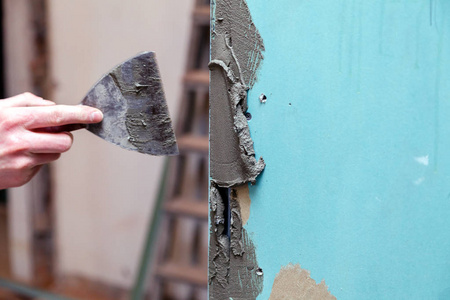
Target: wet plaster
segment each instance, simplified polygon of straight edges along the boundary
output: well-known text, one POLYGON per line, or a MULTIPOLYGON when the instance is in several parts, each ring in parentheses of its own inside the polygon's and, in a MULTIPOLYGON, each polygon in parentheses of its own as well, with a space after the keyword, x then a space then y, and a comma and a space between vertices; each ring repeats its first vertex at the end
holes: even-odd
POLYGON ((178 153, 176 142, 169 113, 155 56, 153 52, 144 52, 116 67, 103 77, 91 90, 83 100, 83 104, 99 108, 104 113, 104 119, 101 123, 89 125, 87 129, 102 138, 127 149, 155 155, 165 155, 178 153))
POLYGON ((231 189, 229 200, 230 214, 230 234, 228 235, 225 225, 228 223, 225 218, 226 212, 227 200, 223 198, 219 191, 219 187, 213 182, 211 182, 210 191, 210 206, 211 216, 209 270, 209 299, 221 300, 226 299, 242 300, 255 299, 261 293, 263 286, 263 272, 258 266, 256 258, 255 247, 242 223, 240 204, 235 190, 231 189))
POLYGON ((257 176, 263 171, 265 164, 262 158, 256 159, 253 144, 245 115, 247 108, 247 92, 253 85, 256 79, 257 71, 263 57, 262 52, 264 48, 263 41, 251 19, 250 13, 245 1, 237 0, 224 0, 216 2, 213 28, 211 42, 211 60, 209 67, 211 72, 210 97, 210 144, 211 176, 216 183, 223 187, 229 187, 243 184, 248 182, 255 183, 257 176))
POLYGON ((245 113, 247 112, 247 93, 257 79, 257 71, 263 57, 264 45, 261 37, 253 22, 246 2, 242 0, 217 0, 212 6, 211 61, 209 65, 211 81, 210 86, 210 175, 212 179, 210 189, 210 218, 211 223, 210 234, 209 271, 209 298, 218 300, 229 299, 255 299, 263 290, 263 271, 258 266, 254 245, 243 225, 248 221, 250 209, 250 199, 248 195, 248 183, 255 183, 257 177, 265 168, 264 160, 256 157, 245 113))
POLYGON ((282 267, 280 271, 275 278, 269 300, 280 300, 284 299, 297 300, 336 300, 335 296, 331 295, 324 281, 316 284, 315 280, 310 277, 309 271, 302 269, 299 264, 289 264, 289 265, 282 267))

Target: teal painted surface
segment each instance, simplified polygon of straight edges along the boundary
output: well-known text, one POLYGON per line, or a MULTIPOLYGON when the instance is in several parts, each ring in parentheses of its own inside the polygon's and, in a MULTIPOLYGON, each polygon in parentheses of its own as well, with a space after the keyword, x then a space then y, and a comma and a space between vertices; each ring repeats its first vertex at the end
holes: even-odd
POLYGON ((249 110, 254 118, 249 122, 257 156, 263 156, 268 165, 256 185, 249 188, 252 201, 250 218, 246 226, 257 248, 257 259, 264 272, 264 290, 258 299, 268 299, 274 279, 281 267, 290 263, 300 263, 318 283, 324 279, 331 293, 339 299, 450 299, 450 0, 347 1, 325 0, 308 1, 292 0, 248 0, 253 19, 264 40, 266 50, 258 81, 249 94, 249 110), (267 94, 267 103, 261 104, 258 98, 261 93, 267 94))

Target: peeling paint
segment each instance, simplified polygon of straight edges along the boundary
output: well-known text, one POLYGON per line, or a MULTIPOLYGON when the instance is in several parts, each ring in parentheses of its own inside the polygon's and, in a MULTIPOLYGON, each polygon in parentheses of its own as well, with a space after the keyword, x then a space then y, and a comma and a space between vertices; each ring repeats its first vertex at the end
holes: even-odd
POLYGON ((286 266, 281 268, 274 281, 269 300, 280 300, 284 299, 295 300, 336 300, 335 296, 331 295, 324 281, 316 284, 315 280, 310 277, 309 271, 302 269, 299 264, 289 264, 286 266))

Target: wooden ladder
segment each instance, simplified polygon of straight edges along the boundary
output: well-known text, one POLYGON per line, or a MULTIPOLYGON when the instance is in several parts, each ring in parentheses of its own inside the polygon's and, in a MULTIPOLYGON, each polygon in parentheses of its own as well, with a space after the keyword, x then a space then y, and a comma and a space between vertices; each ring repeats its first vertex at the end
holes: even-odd
MULTIPOLYGON (((162 218, 154 255, 149 251, 143 260, 148 259, 153 261, 149 271, 151 276, 145 281, 148 299, 199 300, 207 299, 208 231, 208 163, 209 141, 208 137, 209 127, 209 41, 210 9, 209 0, 197 0, 193 13, 192 28, 187 70, 183 80, 184 87, 179 116, 177 122, 176 132, 180 155, 169 159, 165 177, 163 181, 161 199, 162 218)), ((147 237, 148 245, 151 246, 151 238, 147 237)))

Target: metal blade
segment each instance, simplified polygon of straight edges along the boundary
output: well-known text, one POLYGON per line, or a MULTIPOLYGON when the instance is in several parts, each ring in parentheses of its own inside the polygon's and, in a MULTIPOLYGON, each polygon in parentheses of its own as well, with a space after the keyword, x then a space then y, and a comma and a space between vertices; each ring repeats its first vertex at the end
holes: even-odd
POLYGON ((154 52, 143 52, 117 66, 98 81, 92 88, 81 103, 100 109, 105 117, 101 123, 88 125, 87 129, 98 136, 125 149, 153 155, 178 155, 178 149, 170 117, 154 52))

